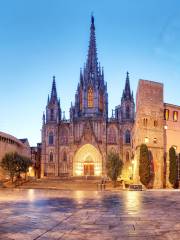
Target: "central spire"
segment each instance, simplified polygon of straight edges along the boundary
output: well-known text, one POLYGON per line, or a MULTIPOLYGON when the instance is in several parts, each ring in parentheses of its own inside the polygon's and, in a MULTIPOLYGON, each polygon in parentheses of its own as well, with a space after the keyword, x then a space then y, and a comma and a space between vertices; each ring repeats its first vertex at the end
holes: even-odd
POLYGON ((96 45, 95 28, 94 21, 94 17, 92 14, 91 19, 90 36, 89 47, 88 52, 88 56, 86 65, 88 69, 89 72, 92 73, 96 74, 98 70, 98 65, 97 52, 96 45))

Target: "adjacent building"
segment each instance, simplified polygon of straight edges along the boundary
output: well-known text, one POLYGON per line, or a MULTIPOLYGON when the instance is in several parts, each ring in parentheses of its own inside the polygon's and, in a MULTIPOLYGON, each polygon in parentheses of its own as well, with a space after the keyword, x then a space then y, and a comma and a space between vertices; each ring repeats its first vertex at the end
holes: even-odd
MULTIPOLYGON (((6 153, 15 152, 16 152, 24 156, 30 157, 30 147, 27 139, 20 139, 20 140, 13 136, 9 134, 2 132, 0 132, 0 163, 3 157, 4 157, 6 153)), ((0 166, 0 179, 2 179, 6 178, 6 174, 0 166)))

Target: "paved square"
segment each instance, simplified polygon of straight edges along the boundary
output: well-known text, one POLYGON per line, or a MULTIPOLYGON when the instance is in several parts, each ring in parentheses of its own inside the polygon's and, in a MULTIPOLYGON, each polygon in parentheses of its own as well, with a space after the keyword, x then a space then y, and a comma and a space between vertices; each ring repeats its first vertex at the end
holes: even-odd
POLYGON ((152 239, 163 240, 180 239, 180 191, 157 191, 135 192, 123 191, 119 192, 73 191, 51 190, 37 190, 30 189, 10 190, 2 189, 0 192, 0 239, 6 240, 7 239, 29 240, 33 239, 44 240, 53 240, 57 239, 66 240, 80 240, 84 239, 99 240, 121 239, 140 240, 152 239))

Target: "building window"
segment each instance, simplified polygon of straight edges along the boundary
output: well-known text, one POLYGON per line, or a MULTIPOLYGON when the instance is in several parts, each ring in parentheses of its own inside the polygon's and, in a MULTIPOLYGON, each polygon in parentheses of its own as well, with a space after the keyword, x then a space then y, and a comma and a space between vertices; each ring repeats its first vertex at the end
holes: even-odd
POLYGON ((147 137, 145 137, 144 141, 145 143, 149 143, 149 138, 147 137))
POLYGON ((169 120, 169 109, 165 109, 164 112, 164 120, 167 120, 165 121, 169 120))
POLYGON ((50 152, 49 157, 49 162, 53 162, 53 154, 54 153, 50 152))
POLYGON ((53 145, 54 143, 54 139, 53 132, 50 132, 49 135, 49 145, 53 145))
POLYGON ((50 120, 53 121, 54 117, 54 110, 52 108, 50 111, 50 120))
POLYGON ((103 94, 104 93, 100 92, 99 97, 99 107, 100 111, 103 111, 103 103, 104 105, 103 100, 103 94))
POLYGON ((130 117, 130 110, 129 106, 126 106, 126 119, 129 119, 130 117))
POLYGON ((93 97, 94 93, 93 95, 93 90, 91 86, 88 90, 88 108, 93 108, 93 97))
POLYGON ((147 126, 148 121, 147 118, 144 118, 143 120, 143 124, 146 128, 147 126))
POLYGON ((126 144, 130 144, 131 139, 130 132, 129 130, 126 130, 125 135, 125 142, 126 144))
POLYGON ((153 144, 154 142, 156 145, 157 141, 157 138, 154 138, 153 140, 153 144))
POLYGON ((80 110, 82 110, 82 89, 80 89, 80 97, 79 95, 80 101, 80 110))
POLYGON ((154 120, 154 127, 157 127, 158 125, 158 121, 156 120, 154 120))
POLYGON ((173 111, 173 121, 178 121, 178 112, 177 111, 173 111))

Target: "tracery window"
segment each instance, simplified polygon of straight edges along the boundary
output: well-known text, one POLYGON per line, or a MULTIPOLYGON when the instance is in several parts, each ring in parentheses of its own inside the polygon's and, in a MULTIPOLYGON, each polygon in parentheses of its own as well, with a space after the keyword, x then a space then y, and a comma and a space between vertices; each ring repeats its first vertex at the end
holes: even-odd
POLYGON ((103 98, 103 94, 104 93, 100 92, 99 97, 99 107, 100 111, 103 111, 103 107, 104 103, 103 98))
POLYGON ((111 126, 108 130, 108 143, 112 144, 116 144, 116 132, 114 128, 112 127, 111 126))
POLYGON ((130 131, 128 130, 126 130, 125 135, 125 142, 126 144, 130 144, 131 140, 130 131))
POLYGON ((173 113, 173 121, 178 121, 178 113, 179 112, 175 111, 173 113))
POLYGON ((82 89, 80 89, 80 97, 79 95, 80 101, 80 110, 82 110, 82 89))
POLYGON ((169 120, 169 109, 165 109, 164 112, 164 118, 165 120, 169 120))
POLYGON ((88 90, 88 108, 93 108, 94 103, 93 102, 93 97, 94 95, 92 87, 91 86, 88 90))
POLYGON ((53 145, 54 143, 54 137, 53 132, 50 132, 49 135, 49 140, 48 138, 49 145, 53 145))

